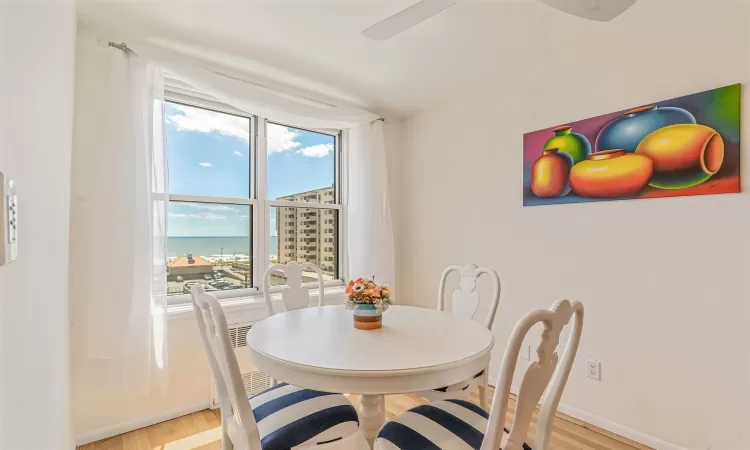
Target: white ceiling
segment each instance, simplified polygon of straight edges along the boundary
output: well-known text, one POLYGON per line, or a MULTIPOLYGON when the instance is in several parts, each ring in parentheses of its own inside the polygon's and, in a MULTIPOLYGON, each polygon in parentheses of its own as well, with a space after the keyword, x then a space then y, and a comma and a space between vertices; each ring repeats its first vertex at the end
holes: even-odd
POLYGON ((641 25, 653 4, 667 2, 675 6, 683 0, 641 0, 615 21, 607 23, 593 22, 567 15, 531 0, 477 0, 464 2, 388 41, 371 41, 361 36, 359 32, 376 22, 413 4, 416 0, 137 0, 128 1, 80 0, 79 14, 83 22, 116 25, 158 38, 242 56, 321 83, 317 88, 378 111, 405 116, 428 107, 444 97, 457 95, 463 87, 495 78, 500 82, 508 71, 533 70, 536 61, 558 51, 569 51, 572 45, 585 47, 586 40, 608 38, 614 33, 630 33, 641 25))

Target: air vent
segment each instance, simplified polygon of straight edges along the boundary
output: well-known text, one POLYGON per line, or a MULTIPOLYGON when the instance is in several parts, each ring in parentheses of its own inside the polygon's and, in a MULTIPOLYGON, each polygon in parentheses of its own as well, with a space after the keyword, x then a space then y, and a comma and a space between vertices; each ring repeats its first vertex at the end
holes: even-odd
MULTIPOLYGON (((244 388, 248 396, 256 394, 270 387, 270 377, 253 365, 250 353, 247 347, 246 339, 248 331, 252 328, 251 324, 239 324, 229 328, 230 340, 235 353, 240 371, 244 388)), ((214 391, 213 407, 218 409, 219 403, 218 392, 214 391)))
POLYGON ((235 328, 229 328, 231 342, 233 348, 243 347, 247 345, 246 340, 247 334, 251 327, 251 325, 244 326, 235 328))
POLYGON ((242 375, 242 377, 244 388, 248 396, 251 396, 262 391, 266 389, 270 386, 270 381, 268 375, 262 372, 256 370, 252 372, 248 373, 242 375))

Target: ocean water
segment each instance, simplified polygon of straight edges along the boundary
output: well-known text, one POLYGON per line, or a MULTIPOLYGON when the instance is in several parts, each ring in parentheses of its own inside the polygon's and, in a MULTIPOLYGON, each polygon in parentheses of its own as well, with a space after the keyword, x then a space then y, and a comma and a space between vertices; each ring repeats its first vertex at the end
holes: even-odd
MULTIPOLYGON (((250 237, 169 237, 167 241, 167 254, 170 259, 190 253, 197 256, 212 257, 218 257, 222 255, 226 258, 234 256, 239 257, 246 257, 252 255, 250 237)), ((271 257, 276 257, 278 253, 278 241, 276 236, 271 236, 271 247, 269 252, 271 257)))

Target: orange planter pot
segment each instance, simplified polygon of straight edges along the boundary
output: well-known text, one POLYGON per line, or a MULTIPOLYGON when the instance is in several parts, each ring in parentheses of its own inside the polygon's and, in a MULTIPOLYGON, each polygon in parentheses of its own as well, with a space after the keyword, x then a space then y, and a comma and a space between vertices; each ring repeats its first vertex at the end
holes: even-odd
POLYGON ((644 138, 636 149, 636 154, 646 156, 654 161, 654 175, 650 183, 652 186, 663 189, 681 189, 694 186, 705 182, 721 168, 724 158, 724 142, 721 136, 712 128, 698 124, 679 124, 658 129, 644 138))
POLYGON ((604 198, 632 196, 641 191, 649 182, 653 174, 654 162, 649 158, 640 154, 628 153, 623 149, 614 149, 593 153, 586 160, 574 165, 570 172, 570 184, 573 191, 580 196, 594 198, 604 198))
POLYGON ((569 177, 570 170, 573 165, 573 159, 568 153, 560 153, 557 148, 552 148, 543 151, 542 156, 534 162, 531 171, 531 177, 530 181, 532 192, 538 197, 558 197, 566 195, 570 192, 569 177))
POLYGON ((355 304, 353 312, 353 321, 355 329, 370 330, 378 329, 382 327, 382 312, 377 310, 375 306, 370 304, 355 304))

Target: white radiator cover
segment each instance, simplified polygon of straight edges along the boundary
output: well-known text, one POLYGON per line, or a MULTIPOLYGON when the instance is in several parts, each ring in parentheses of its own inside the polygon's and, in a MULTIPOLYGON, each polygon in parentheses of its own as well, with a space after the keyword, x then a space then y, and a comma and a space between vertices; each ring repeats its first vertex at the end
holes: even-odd
MULTIPOLYGON (((268 375, 258 370, 252 363, 250 353, 247 348, 246 339, 247 334, 253 323, 244 323, 242 324, 233 324, 229 326, 229 330, 230 338, 241 373, 244 387, 248 397, 253 395, 270 387, 270 379, 268 375)), ((220 404, 217 390, 214 387, 214 391, 212 404, 213 408, 218 408, 220 404)))
MULTIPOLYGON (((270 387, 270 377, 256 368, 252 363, 251 357, 246 342, 247 333, 253 325, 267 317, 267 310, 264 303, 256 303, 249 307, 245 306, 237 308, 225 307, 225 311, 229 323, 228 327, 231 341, 239 367, 246 393, 250 396, 270 387)), ((343 287, 336 287, 326 288, 325 305, 342 305, 346 299, 343 287)), ((272 296, 275 310, 284 312, 285 308, 279 294, 272 296)), ((213 383, 213 390, 212 408, 219 408, 218 394, 213 383)), ((317 295, 311 294, 310 306, 317 305, 317 295)), ((191 308, 189 313, 193 312, 191 308)))

